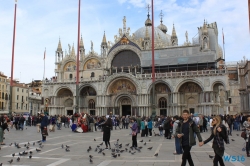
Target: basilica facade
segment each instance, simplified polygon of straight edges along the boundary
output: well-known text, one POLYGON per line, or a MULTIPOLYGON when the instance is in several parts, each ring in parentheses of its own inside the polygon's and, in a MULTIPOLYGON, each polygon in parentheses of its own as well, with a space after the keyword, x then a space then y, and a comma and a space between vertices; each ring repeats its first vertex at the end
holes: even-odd
MULTIPOLYGON (((189 41, 188 32, 185 33, 186 41, 180 44, 174 25, 170 34, 167 34, 168 30, 161 20, 160 26, 154 28, 155 66, 155 84, 152 83, 152 59, 151 52, 152 42, 151 38, 152 34, 152 25, 149 14, 144 26, 133 33, 130 32, 130 28, 126 24, 126 17, 123 18, 123 27, 119 29, 119 33, 114 36, 114 42, 106 40, 105 32, 100 46, 101 50, 100 54, 96 53, 91 42, 91 50, 86 54, 82 37, 80 44, 80 63, 79 103, 79 112, 85 112, 95 115, 106 115, 111 113, 117 115, 131 115, 150 116, 153 108, 157 115, 180 115, 183 109, 187 109, 194 113, 199 113, 207 115, 228 113, 228 99, 230 96, 227 70, 223 67, 224 61, 222 50, 218 43, 218 30, 216 22, 212 23, 202 22, 196 37, 189 41)), ((55 54, 55 71, 56 75, 51 79, 44 82, 42 92, 44 102, 42 108, 50 114, 74 114, 76 106, 76 52, 74 46, 68 45, 67 50, 63 51, 60 39, 55 54)))

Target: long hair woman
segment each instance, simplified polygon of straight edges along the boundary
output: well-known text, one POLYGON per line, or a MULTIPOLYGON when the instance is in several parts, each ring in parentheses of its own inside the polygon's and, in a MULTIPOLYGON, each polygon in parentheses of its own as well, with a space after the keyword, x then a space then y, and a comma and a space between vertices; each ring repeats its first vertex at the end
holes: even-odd
POLYGON ((229 142, 227 134, 227 130, 225 126, 223 125, 222 124, 221 117, 219 116, 215 116, 212 121, 213 128, 211 134, 209 138, 203 142, 202 142, 198 145, 202 146, 202 145, 207 143, 213 139, 212 149, 213 147, 215 154, 215 156, 213 162, 214 166, 218 166, 218 161, 220 164, 220 166, 225 166, 224 161, 223 163, 223 158, 222 158, 224 154, 225 149, 224 145, 224 141, 228 144, 229 142))
POLYGON ((106 122, 102 124, 103 130, 103 141, 105 142, 106 148, 107 149, 108 149, 108 145, 111 150, 110 142, 111 130, 112 126, 112 122, 111 118, 108 118, 106 122))

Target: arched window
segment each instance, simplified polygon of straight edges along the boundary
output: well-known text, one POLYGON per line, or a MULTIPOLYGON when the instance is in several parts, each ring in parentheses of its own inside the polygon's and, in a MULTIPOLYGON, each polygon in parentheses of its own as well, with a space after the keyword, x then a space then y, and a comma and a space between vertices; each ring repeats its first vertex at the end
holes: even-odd
POLYGON ((158 102, 159 108, 166 108, 167 106, 167 100, 163 97, 159 99, 159 104, 158 102))
POLYGON ((8 96, 6 92, 5 96, 5 100, 8 100, 8 96))
POLYGON ((69 79, 72 80, 73 76, 72 74, 69 74, 69 79))
POLYGON ((2 93, 2 99, 6 98, 5 97, 4 93, 2 93))
POLYGON ((90 101, 89 99, 89 107, 88 105, 89 109, 95 109, 95 102, 92 98, 90 101))

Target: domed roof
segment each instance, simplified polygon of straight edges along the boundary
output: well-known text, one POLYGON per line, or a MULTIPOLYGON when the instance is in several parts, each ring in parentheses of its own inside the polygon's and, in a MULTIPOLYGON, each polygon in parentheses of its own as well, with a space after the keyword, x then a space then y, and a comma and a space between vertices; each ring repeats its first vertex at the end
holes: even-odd
MULTIPOLYGON (((164 33, 162 30, 157 27, 155 27, 154 30, 154 39, 155 43, 157 43, 162 42, 165 46, 170 44, 171 43, 170 40, 170 35, 164 33)), ((136 41, 137 40, 144 39, 146 35, 146 29, 147 27, 148 35, 149 36, 151 41, 152 36, 152 26, 146 26, 144 27, 143 27, 139 29, 134 33, 136 41)))
POLYGON ((166 33, 168 29, 167 28, 165 25, 161 23, 158 27, 158 28, 164 32, 165 33, 166 33))
POLYGON ((148 18, 145 22, 145 26, 152 26, 152 21, 148 18))

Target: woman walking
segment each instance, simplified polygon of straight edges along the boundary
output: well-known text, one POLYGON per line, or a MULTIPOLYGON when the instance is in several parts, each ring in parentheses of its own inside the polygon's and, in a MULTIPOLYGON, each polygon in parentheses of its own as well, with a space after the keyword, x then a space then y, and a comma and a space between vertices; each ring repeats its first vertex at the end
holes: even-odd
POLYGON ((132 132, 132 147, 137 147, 137 134, 138 130, 137 121, 136 123, 135 119, 131 119, 132 125, 130 128, 131 128, 132 132))
POLYGON ((112 122, 111 118, 108 118, 106 122, 103 124, 102 123, 103 131, 103 141, 105 142, 106 148, 107 150, 109 145, 109 149, 111 149, 110 142, 111 130, 112 126, 112 122))
POLYGON ((246 139, 246 149, 247 157, 250 157, 249 151, 250 149, 250 135, 249 137, 250 131, 250 116, 248 116, 246 120, 243 124, 244 129, 245 128, 246 137, 245 141, 246 139))
POLYGON ((223 163, 223 158, 222 158, 224 154, 225 149, 224 146, 224 140, 227 145, 229 142, 229 140, 227 134, 227 130, 225 126, 223 124, 222 126, 221 117, 219 116, 215 116, 212 121, 213 129, 209 138, 203 142, 200 142, 199 145, 202 146, 202 145, 207 143, 213 139, 212 149, 213 147, 215 154, 215 156, 213 162, 214 166, 218 166, 218 161, 220 164, 220 166, 225 166, 224 161, 223 163))

